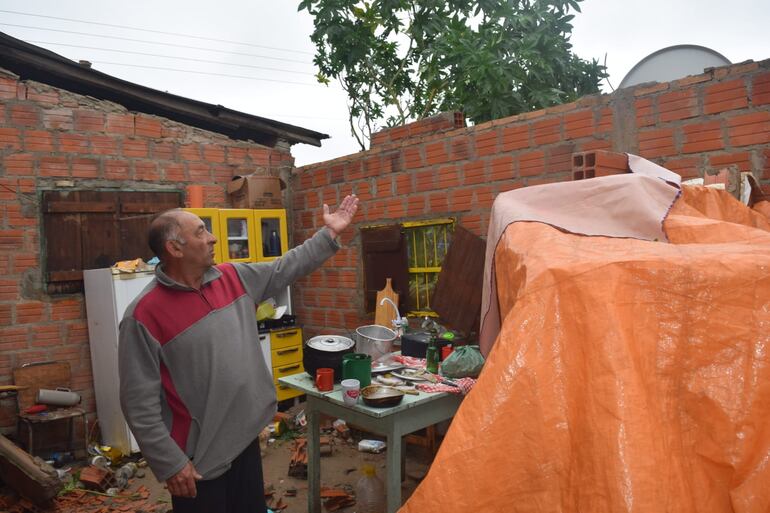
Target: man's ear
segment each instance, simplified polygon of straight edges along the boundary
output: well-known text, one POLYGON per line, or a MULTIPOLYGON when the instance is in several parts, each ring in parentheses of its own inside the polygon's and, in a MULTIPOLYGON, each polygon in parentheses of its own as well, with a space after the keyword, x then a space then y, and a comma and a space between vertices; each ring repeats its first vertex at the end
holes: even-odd
POLYGON ((169 240, 165 242, 165 247, 166 253, 170 256, 177 258, 181 258, 183 255, 181 248, 182 245, 176 240, 169 240))

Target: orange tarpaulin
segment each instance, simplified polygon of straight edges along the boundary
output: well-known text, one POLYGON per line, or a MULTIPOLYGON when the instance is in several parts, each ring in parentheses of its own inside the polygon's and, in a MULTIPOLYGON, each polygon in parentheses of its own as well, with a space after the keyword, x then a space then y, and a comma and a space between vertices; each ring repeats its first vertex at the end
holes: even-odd
POLYGON ((478 382, 464 401, 425 479, 400 511, 414 513, 439 512, 757 512, 770 510, 770 224, 766 217, 742 205, 723 191, 685 187, 663 225, 670 242, 575 235, 538 222, 517 222, 507 226, 496 247, 495 261, 501 328, 478 382))

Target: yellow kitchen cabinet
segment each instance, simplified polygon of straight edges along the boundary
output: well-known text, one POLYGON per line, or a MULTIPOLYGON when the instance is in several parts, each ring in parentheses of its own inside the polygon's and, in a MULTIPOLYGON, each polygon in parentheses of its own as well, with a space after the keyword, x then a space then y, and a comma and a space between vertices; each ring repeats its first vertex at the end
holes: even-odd
POLYGON ((254 228, 255 218, 252 209, 219 209, 220 229, 223 262, 255 262, 257 254, 256 250, 257 246, 255 236, 256 232, 254 228))
POLYGON ((280 401, 302 395, 300 391, 285 386, 277 382, 279 378, 299 373, 304 372, 302 346, 302 328, 293 327, 269 332, 266 342, 270 346, 271 363, 270 363, 278 400, 280 401))
POLYGON ((279 257, 288 251, 288 237, 286 211, 283 209, 255 209, 254 214, 255 239, 257 242, 257 261, 272 261, 279 257))
POLYGON ((198 215, 204 222, 207 228, 217 239, 215 250, 215 263, 232 262, 262 262, 274 260, 288 251, 288 236, 287 217, 285 209, 227 209, 205 208, 186 208, 185 210, 198 215))
POLYGON ((221 236, 219 215, 220 209, 212 208, 186 208, 185 210, 194 214, 201 218, 207 230, 217 238, 217 242, 215 245, 215 263, 223 263, 223 250, 224 244, 221 236))

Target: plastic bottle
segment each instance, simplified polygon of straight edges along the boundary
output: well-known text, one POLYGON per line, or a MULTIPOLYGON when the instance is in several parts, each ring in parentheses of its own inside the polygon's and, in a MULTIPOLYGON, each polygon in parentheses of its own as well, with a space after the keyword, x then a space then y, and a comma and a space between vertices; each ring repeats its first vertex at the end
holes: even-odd
POLYGON ((270 252, 270 256, 280 256, 280 240, 276 230, 272 230, 270 234, 269 245, 270 252))
POLYGON ((386 509, 386 502, 385 487, 383 483, 377 476, 374 466, 368 464, 363 466, 362 470, 364 475, 358 480, 356 487, 356 513, 385 513, 386 509))

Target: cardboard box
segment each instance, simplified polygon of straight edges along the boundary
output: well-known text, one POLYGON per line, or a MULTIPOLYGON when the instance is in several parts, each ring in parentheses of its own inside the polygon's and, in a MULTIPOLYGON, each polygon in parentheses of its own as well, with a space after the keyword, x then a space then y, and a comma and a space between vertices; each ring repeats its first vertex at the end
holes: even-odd
POLYGON ((227 191, 230 198, 230 202, 233 208, 283 208, 283 204, 281 190, 285 187, 278 177, 262 175, 247 175, 245 176, 236 176, 227 186, 227 191))

